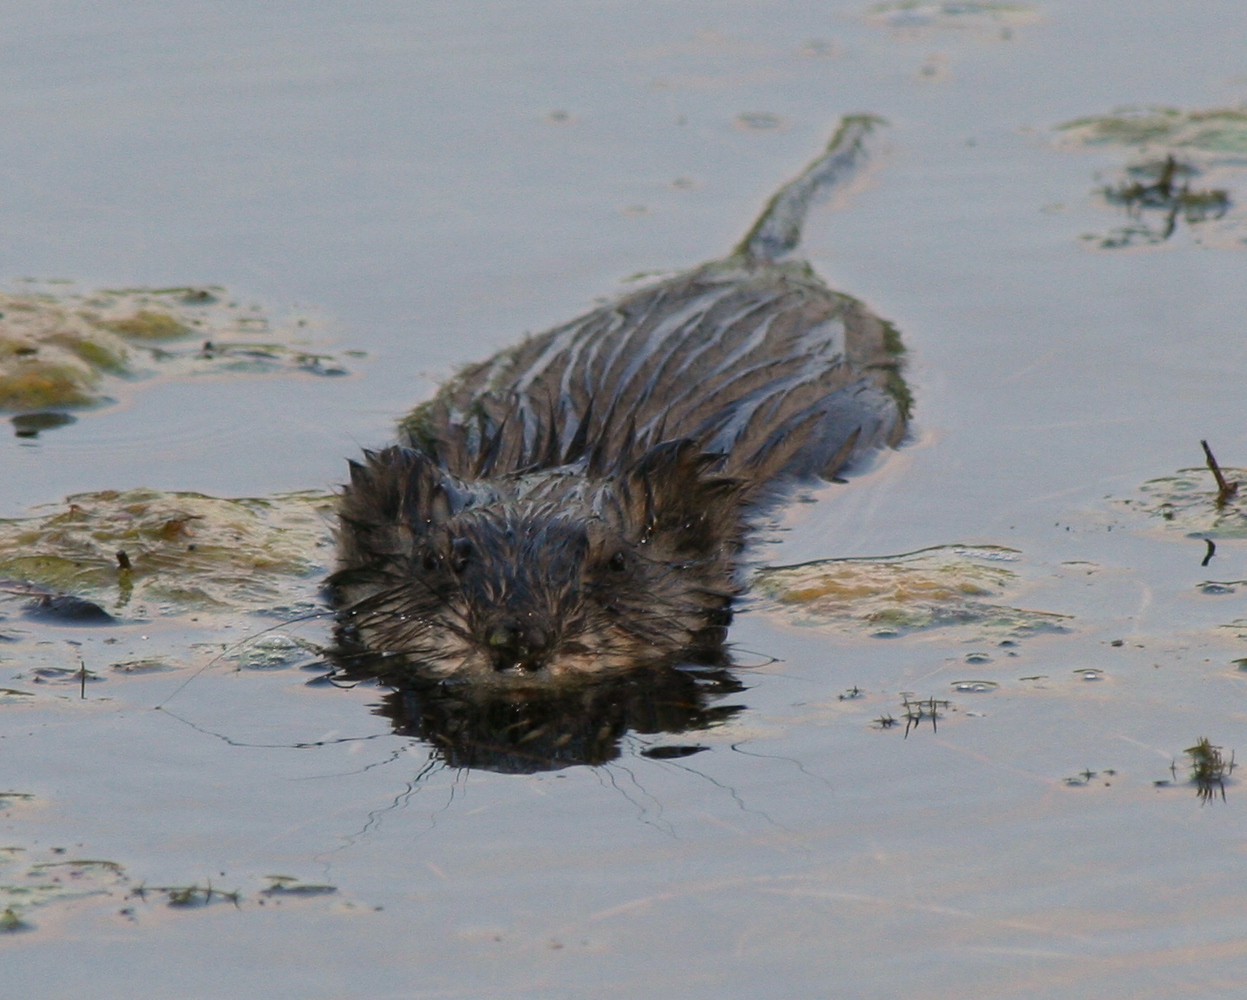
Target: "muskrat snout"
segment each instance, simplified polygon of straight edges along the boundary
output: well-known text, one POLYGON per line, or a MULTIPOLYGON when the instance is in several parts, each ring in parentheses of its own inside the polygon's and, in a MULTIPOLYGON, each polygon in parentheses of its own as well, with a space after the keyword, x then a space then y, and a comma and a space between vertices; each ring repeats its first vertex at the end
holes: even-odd
POLYGON ((485 631, 485 642, 494 670, 499 672, 514 671, 533 674, 544 666, 551 648, 550 638, 545 631, 534 625, 527 625, 512 617, 507 617, 490 624, 485 631))

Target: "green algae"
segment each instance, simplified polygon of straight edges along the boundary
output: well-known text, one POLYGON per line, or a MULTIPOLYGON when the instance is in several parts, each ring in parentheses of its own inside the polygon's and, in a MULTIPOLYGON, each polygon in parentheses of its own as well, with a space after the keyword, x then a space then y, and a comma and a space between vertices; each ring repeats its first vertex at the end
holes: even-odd
POLYGON ((322 492, 293 493, 263 498, 222 499, 194 493, 170 493, 143 488, 124 491, 103 491, 70 496, 64 503, 37 509, 32 517, 0 520, 0 577, 83 596, 122 608, 153 604, 174 611, 201 609, 257 611, 306 598, 310 583, 325 573, 333 551, 329 523, 332 497, 322 492))
POLYGON ((0 411, 15 412, 42 410, 54 407, 79 408, 99 404, 107 398, 93 391, 100 378, 87 364, 75 364, 71 359, 53 360, 21 358, 16 363, 0 368, 0 411))
POLYGON ((1078 147, 1122 146, 1148 151, 1162 150, 1182 150, 1210 154, 1247 154, 1247 107, 1234 107, 1185 112, 1174 107, 1152 106, 1148 107, 1122 107, 1107 115, 1084 117, 1055 126, 1063 145, 1078 147))
POLYGON ((100 326, 128 338, 143 341, 159 341, 179 339, 192 333, 192 328, 169 313, 150 310, 140 310, 133 315, 123 319, 100 322, 100 326))
POLYGON ((1006 606, 989 600, 1019 587, 1019 575, 1003 564, 1017 561, 1021 553, 999 546, 940 546, 900 555, 875 558, 832 559, 764 570, 755 577, 755 591, 796 624, 826 625, 879 637, 891 637, 933 628, 967 626, 1019 636, 1052 631, 1066 631, 1069 616, 1006 606))
POLYGON ((79 295, 56 285, 52 290, 0 294, 0 413, 95 408, 128 391, 133 383, 151 379, 211 375, 340 375, 349 373, 334 355, 313 348, 306 316, 274 324, 262 311, 227 301, 214 290, 186 288, 108 290, 79 295))

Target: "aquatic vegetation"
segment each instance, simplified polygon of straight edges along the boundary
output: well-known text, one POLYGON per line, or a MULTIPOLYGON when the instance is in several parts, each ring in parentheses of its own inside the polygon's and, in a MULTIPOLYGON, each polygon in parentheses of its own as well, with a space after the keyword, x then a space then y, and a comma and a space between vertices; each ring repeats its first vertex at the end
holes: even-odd
POLYGON ((98 325, 128 338, 142 341, 173 340, 186 336, 193 331, 190 327, 169 313, 143 309, 124 319, 98 321, 98 325))
POLYGON ((1191 179, 1202 172, 1192 164, 1179 161, 1171 154, 1163 159, 1144 162, 1126 167, 1127 181, 1102 188, 1102 195, 1108 204, 1123 207, 1133 221, 1130 225, 1116 229, 1101 237, 1086 237, 1099 240, 1101 248, 1112 249, 1142 244, 1159 244, 1173 237, 1180 220, 1191 226, 1223 218, 1233 204, 1226 188, 1191 190, 1191 179))
POLYGON ((1068 615, 1006 607, 988 600, 1018 586, 1019 576, 1003 564, 1019 560, 1020 553, 1004 547, 939 546, 901 555, 875 558, 831 559, 761 571, 754 580, 755 591, 799 624, 830 625, 853 631, 866 630, 871 636, 888 637, 931 628, 968 625, 1020 635, 1067 630, 1068 615))
POLYGON ((0 915, 0 933, 15 933, 27 930, 32 930, 33 926, 23 921, 16 910, 12 907, 7 907, 0 915))
POLYGON ((866 23, 896 29, 952 28, 957 29, 998 29, 1033 23, 1041 18, 1038 10, 1029 4, 996 0, 890 0, 872 5, 865 14, 866 23))
POLYGON ((20 414, 13 422, 23 437, 72 421, 60 411, 105 405, 137 380, 205 375, 282 374, 342 375, 348 372, 335 357, 313 349, 306 317, 274 326, 262 312, 226 301, 223 289, 130 289, 79 294, 61 292, 34 290, 24 294, 0 293, 0 411, 20 414))
POLYGON ((62 904, 94 896, 105 896, 130 890, 130 884, 121 865, 111 861, 86 859, 31 862, 23 848, 6 848, 0 852, 0 932, 34 930, 36 925, 28 920, 29 911, 53 904, 62 904))
POLYGON ((336 886, 325 884, 304 883, 294 876, 282 875, 270 875, 265 877, 271 884, 259 893, 264 896, 309 896, 333 894, 338 891, 336 886))
POLYGON ((1247 107, 1186 111, 1171 107, 1154 106, 1150 107, 1123 107, 1107 115, 1085 117, 1055 126, 1062 134, 1062 144, 1068 146, 1094 147, 1110 145, 1132 147, 1145 151, 1182 150, 1216 154, 1247 153, 1247 107))
POLYGON ((1242 246, 1244 239, 1241 222, 1232 215, 1233 202, 1229 187, 1212 183, 1196 188, 1193 180, 1215 169, 1221 185, 1226 185, 1247 162, 1247 107, 1188 111, 1165 107, 1126 107, 1107 115, 1082 118, 1056 126, 1058 146, 1071 149, 1121 147, 1142 155, 1143 159, 1125 167, 1120 181, 1099 187, 1095 193, 1108 205, 1125 209, 1132 222, 1103 234, 1087 234, 1082 238, 1106 250, 1165 243, 1176 234, 1179 222, 1195 229, 1191 236, 1204 245, 1242 246))
POLYGON ((914 699, 912 695, 904 694, 902 702, 902 717, 905 721, 905 738, 925 720, 930 722, 933 733, 938 731, 938 719, 952 706, 948 700, 937 699, 933 696, 925 699, 914 699))
MULTIPOLYGON (((0 934, 36 930, 38 925, 29 919, 31 912, 101 896, 101 902, 121 897, 130 904, 120 910, 120 915, 135 920, 136 903, 153 904, 160 902, 174 910, 198 909, 226 903, 239 910, 245 902, 263 906, 275 896, 293 899, 317 897, 337 894, 337 886, 306 882, 292 876, 267 876, 268 886, 248 895, 237 889, 223 890, 214 886, 211 881, 156 886, 137 881, 118 863, 110 860, 76 859, 30 862, 23 847, 0 848, 0 934)), ((63 849, 54 848, 52 854, 64 854, 63 849)))
MULTIPOLYGON (((1208 466, 1179 469, 1175 474, 1147 481, 1139 487, 1142 498, 1123 498, 1115 500, 1115 504, 1143 513, 1156 520, 1163 528, 1188 538, 1215 539, 1247 538, 1247 497, 1236 494, 1223 500, 1224 490, 1208 466)), ((1247 468, 1218 467, 1224 482, 1247 480, 1247 468)))
POLYGON ((162 606, 177 612, 203 608, 256 611, 303 599, 327 569, 333 551, 327 519, 331 497, 321 492, 294 493, 263 498, 223 499, 192 493, 170 493, 142 488, 125 491, 104 491, 71 496, 63 503, 36 510, 34 517, 0 520, 0 576, 106 602, 116 610, 135 610, 137 605, 162 606))
MULTIPOLYGON (((1063 783, 1068 787, 1085 787, 1098 777, 1112 778, 1118 773, 1116 769, 1108 768, 1100 772, 1094 771, 1089 768, 1085 768, 1076 775, 1064 778, 1063 783)), ((1102 783, 1106 786, 1111 786, 1112 782, 1107 780, 1102 783)))
POLYGON ((1190 780, 1195 784, 1200 801, 1204 803, 1211 801, 1219 792, 1221 799, 1225 800, 1225 781, 1236 767, 1233 752, 1226 758, 1223 747, 1212 745, 1208 738, 1202 736, 1194 746, 1188 748, 1182 752, 1189 758, 1190 780))

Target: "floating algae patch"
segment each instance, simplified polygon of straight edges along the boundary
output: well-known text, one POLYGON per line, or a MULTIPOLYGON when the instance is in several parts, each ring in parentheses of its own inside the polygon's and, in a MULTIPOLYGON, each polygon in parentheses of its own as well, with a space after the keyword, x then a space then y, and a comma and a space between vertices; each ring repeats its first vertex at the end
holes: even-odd
MULTIPOLYGON (((285 374, 342 375, 348 372, 336 357, 313 348, 308 318, 298 317, 274 325, 262 311, 230 301, 222 289, 173 288, 100 291, 89 294, 0 293, 0 413, 37 414, 98 406, 110 401, 132 382, 146 379, 208 375, 285 374)), ((54 420, 45 420, 35 431, 57 426, 54 420)), ((19 424, 18 430, 31 437, 30 428, 19 424)))
POLYGON ((890 0, 870 6, 863 17, 868 24, 900 30, 929 29, 965 29, 996 32, 1040 20, 1040 14, 1033 5, 1014 2, 993 2, 989 0, 890 0))
MULTIPOLYGON (((1221 489, 1212 471, 1205 466, 1178 470, 1177 474, 1150 480, 1138 488, 1143 497, 1117 499, 1115 504, 1147 515, 1155 525, 1176 536, 1218 539, 1247 538, 1247 495, 1238 492, 1221 503, 1221 489)), ((1219 471, 1226 481, 1247 483, 1247 469, 1221 467, 1219 471)))
POLYGON ((36 508, 35 517, 0 520, 0 577, 93 598, 120 613, 176 612, 201 609, 263 611, 304 601, 326 570, 333 549, 328 519, 332 497, 324 492, 293 493, 263 498, 224 499, 193 493, 170 493, 147 489, 77 494, 58 505, 36 508))
POLYGON ((1084 148, 1104 146, 1130 147, 1147 152, 1178 150, 1212 155, 1237 154, 1247 157, 1247 108, 1241 107, 1191 111, 1156 106, 1121 108, 1108 115, 1085 117, 1056 126, 1061 135, 1059 144, 1068 148, 1084 148))
POLYGON ((1018 551, 998 546, 940 546, 901 555, 875 558, 833 559, 765 570, 755 580, 756 592, 769 599, 792 620, 800 624, 835 626, 847 631, 864 631, 875 637, 891 637, 938 627, 965 626, 1020 636, 1067 629, 1068 616, 1003 606, 989 600, 1017 587, 1018 574, 1006 566, 1020 558, 1018 551))
POLYGON ((14 933, 33 930, 38 926, 30 919, 31 911, 58 903, 62 904, 94 896, 124 896, 132 888, 121 865, 111 861, 86 859, 32 862, 23 848, 0 848, 0 933, 14 933))

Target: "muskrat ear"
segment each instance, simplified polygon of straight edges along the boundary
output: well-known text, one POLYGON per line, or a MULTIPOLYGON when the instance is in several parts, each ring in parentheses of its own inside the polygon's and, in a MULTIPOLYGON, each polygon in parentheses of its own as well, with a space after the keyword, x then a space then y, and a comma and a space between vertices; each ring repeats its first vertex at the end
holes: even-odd
POLYGON ((712 471, 721 461, 721 456, 704 453, 694 441, 683 439, 663 443, 650 449, 624 473, 620 481, 620 496, 629 533, 635 542, 656 542, 671 554, 681 556, 706 556, 725 546, 738 544, 741 532, 740 509, 746 481, 716 474, 712 471))
POLYGON ((378 452, 364 451, 364 462, 350 462, 351 480, 338 498, 337 508, 340 524, 339 538, 341 559, 348 565, 371 560, 375 555, 394 556, 410 554, 413 541, 427 537, 433 529, 466 505, 468 497, 463 487, 421 450, 394 446, 378 452))

